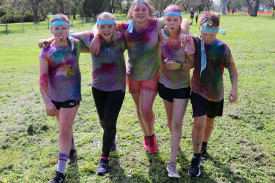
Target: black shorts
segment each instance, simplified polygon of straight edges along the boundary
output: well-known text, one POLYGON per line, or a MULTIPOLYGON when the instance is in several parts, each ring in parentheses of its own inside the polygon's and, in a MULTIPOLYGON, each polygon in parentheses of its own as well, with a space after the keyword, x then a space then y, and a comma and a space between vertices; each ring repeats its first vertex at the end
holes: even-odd
POLYGON ((206 115, 210 118, 214 118, 217 116, 222 116, 223 112, 224 99, 218 102, 212 102, 207 100, 201 96, 197 94, 192 92, 191 95, 191 101, 193 112, 193 117, 198 117, 206 115))
POLYGON ((163 85, 164 84, 158 83, 158 89, 159 95, 161 98, 170 102, 174 102, 173 101, 174 98, 179 99, 188 99, 190 96, 190 92, 191 88, 187 88, 173 89, 168 88, 163 85))
POLYGON ((72 108, 78 105, 79 103, 80 105, 80 100, 68 100, 64 102, 60 102, 54 101, 52 99, 52 102, 55 106, 58 111, 60 108, 72 108))

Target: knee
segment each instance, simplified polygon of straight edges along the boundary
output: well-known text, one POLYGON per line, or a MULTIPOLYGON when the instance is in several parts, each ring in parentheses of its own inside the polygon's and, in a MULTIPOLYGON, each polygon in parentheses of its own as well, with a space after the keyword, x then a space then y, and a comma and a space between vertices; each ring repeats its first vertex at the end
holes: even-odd
POLYGON ((154 114, 153 113, 152 107, 146 106, 142 106, 140 107, 140 111, 142 115, 142 116, 146 117, 150 117, 154 114))
POLYGON ((174 130, 178 130, 177 131, 182 129, 182 121, 173 121, 172 124, 174 130))
POLYGON ((66 136, 71 136, 72 130, 72 126, 62 125, 64 126, 60 126, 59 129, 59 136, 68 137, 66 136))
POLYGON ((205 122, 203 121, 195 121, 194 124, 194 128, 197 130, 204 130, 205 126, 205 122))

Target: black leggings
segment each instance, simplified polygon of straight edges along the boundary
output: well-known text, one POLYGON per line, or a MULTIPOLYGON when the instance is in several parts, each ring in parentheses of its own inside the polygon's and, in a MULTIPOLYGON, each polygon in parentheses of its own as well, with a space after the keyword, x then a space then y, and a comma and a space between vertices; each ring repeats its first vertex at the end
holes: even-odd
POLYGON ((116 133, 116 126, 118 115, 120 111, 124 98, 125 94, 125 90, 108 91, 104 91, 96 89, 97 88, 92 87, 92 90, 95 103, 99 117, 101 126, 102 127, 104 131, 103 138, 102 157, 109 157, 109 155, 116 133))

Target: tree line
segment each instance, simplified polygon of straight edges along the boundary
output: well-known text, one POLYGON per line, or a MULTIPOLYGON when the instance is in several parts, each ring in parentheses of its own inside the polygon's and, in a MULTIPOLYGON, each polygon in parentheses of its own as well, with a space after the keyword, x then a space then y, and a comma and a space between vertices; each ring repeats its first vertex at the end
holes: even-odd
MULTIPOLYGON (((53 14, 62 13, 71 16, 75 19, 78 14, 81 17, 86 19, 95 18, 97 14, 101 12, 106 11, 113 13, 121 13, 126 14, 133 0, 0 0, 0 19, 1 23, 24 22, 35 22, 44 21, 49 14, 53 14)), ((212 9, 213 5, 213 0, 151 0, 152 5, 153 4, 157 11, 162 12, 168 5, 172 4, 176 4, 181 7, 183 11, 189 11, 191 7, 195 10, 198 10, 200 13, 205 8, 212 9)), ((223 8, 223 14, 225 14, 227 10, 233 9, 237 10, 247 6, 251 16, 257 16, 257 12, 260 5, 272 7, 275 9, 275 0, 217 0, 223 8)))

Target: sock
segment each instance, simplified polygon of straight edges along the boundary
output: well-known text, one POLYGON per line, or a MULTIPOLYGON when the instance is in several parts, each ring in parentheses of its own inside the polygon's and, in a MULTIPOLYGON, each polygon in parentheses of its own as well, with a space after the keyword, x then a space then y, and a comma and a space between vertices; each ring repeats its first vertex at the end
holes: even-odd
POLYGON ((193 155, 196 157, 201 157, 201 153, 194 153, 193 155))
POLYGON ((59 152, 58 153, 58 164, 57 171, 64 174, 65 176, 65 172, 67 160, 69 156, 69 154, 63 154, 59 152))
POLYGON ((203 146, 206 150, 207 146, 207 142, 202 142, 202 148, 203 146))
POLYGON ((74 141, 74 137, 72 137, 72 140, 71 149, 76 150, 75 144, 74 141))
POLYGON ((108 157, 101 157, 100 160, 107 161, 108 159, 108 157))
POLYGON ((148 139, 152 137, 154 137, 155 134, 154 134, 151 136, 147 136, 147 140, 148 139))

